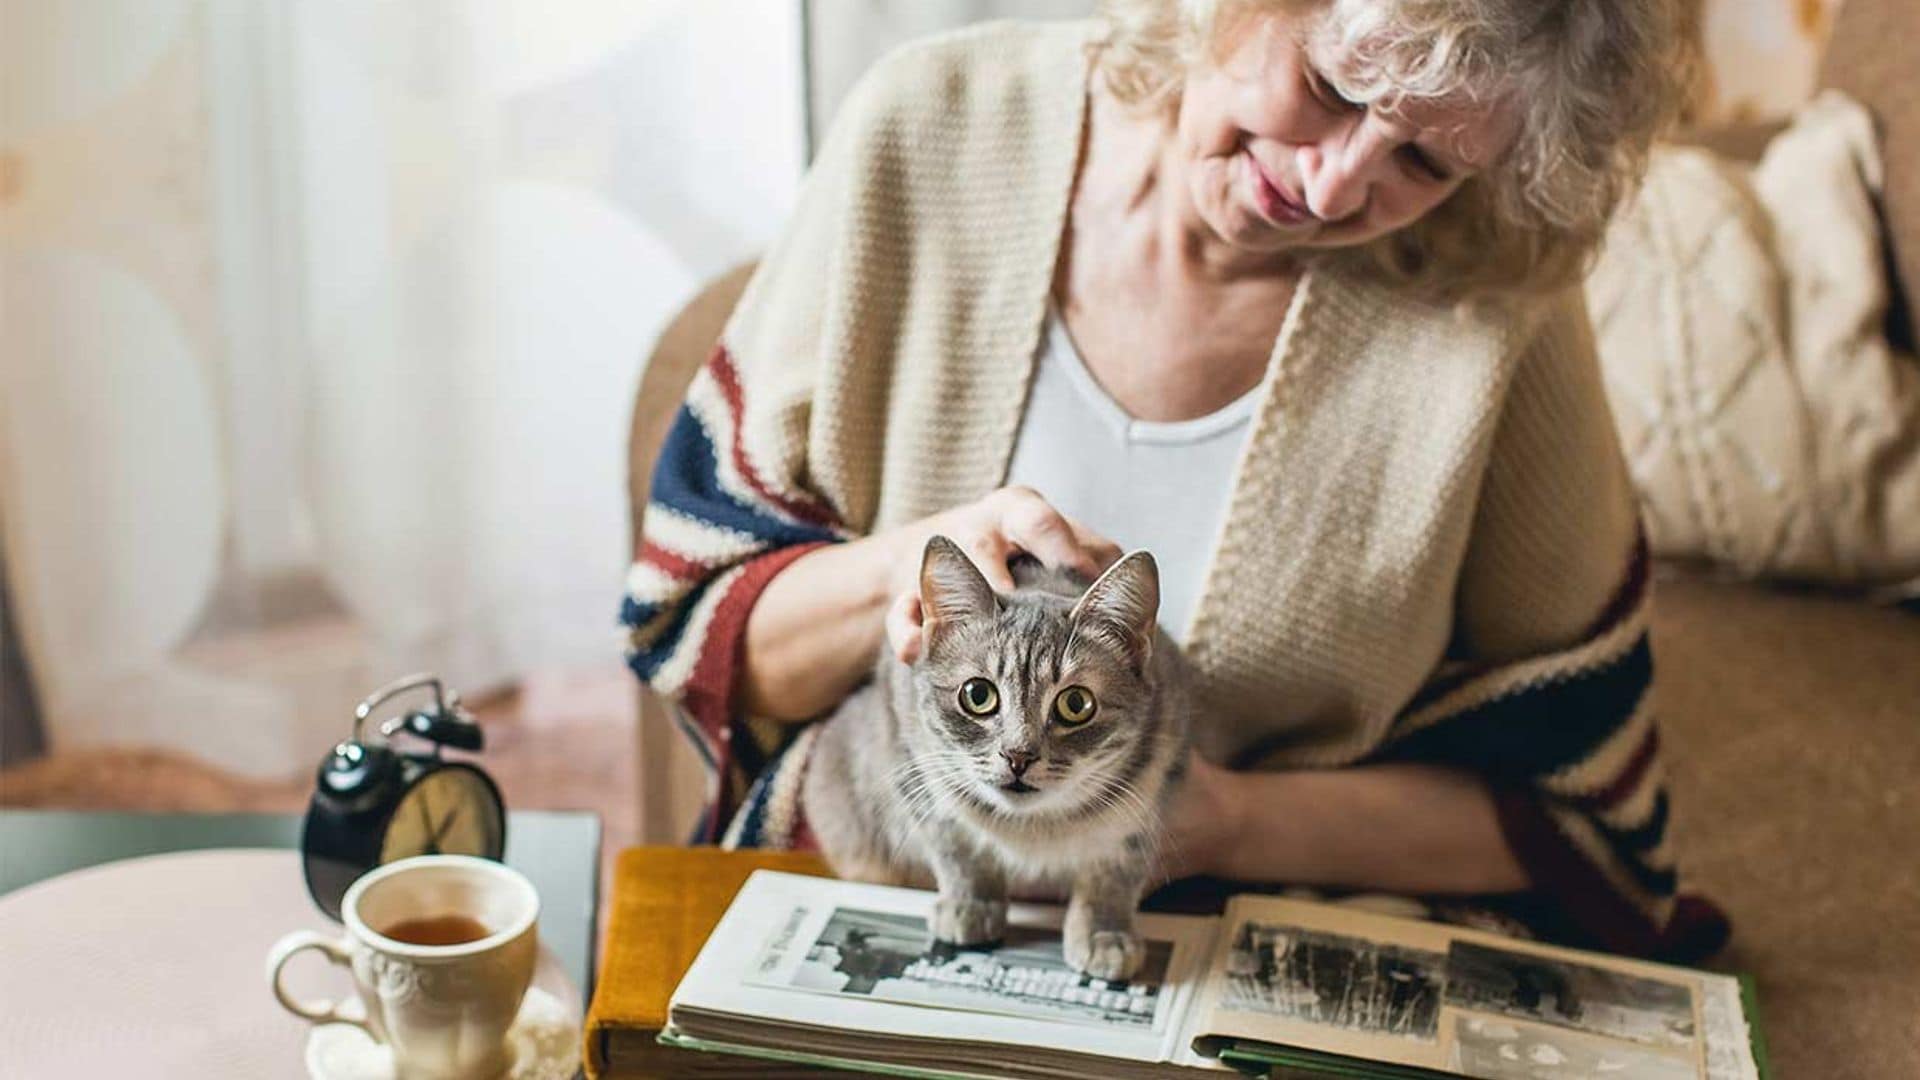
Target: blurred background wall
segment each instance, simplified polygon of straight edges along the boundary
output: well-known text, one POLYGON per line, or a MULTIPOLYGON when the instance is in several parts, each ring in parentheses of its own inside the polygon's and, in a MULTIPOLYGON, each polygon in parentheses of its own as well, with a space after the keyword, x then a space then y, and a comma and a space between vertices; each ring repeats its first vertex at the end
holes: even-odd
MULTIPOLYGON (((395 672, 429 666, 472 693, 557 669, 619 670, 614 601, 625 562, 624 428, 641 357, 669 315, 704 279, 766 247, 791 205, 806 156, 848 86, 878 53, 912 36, 982 18, 1079 16, 1095 6, 1080 0, 0 0, 0 607, 0 762, 38 749, 137 744, 185 749, 224 767, 261 775, 301 769, 344 728, 346 703, 395 672)), ((1837 0, 1704 0, 1699 16, 1711 67, 1701 122, 1780 116, 1806 96, 1837 0)))

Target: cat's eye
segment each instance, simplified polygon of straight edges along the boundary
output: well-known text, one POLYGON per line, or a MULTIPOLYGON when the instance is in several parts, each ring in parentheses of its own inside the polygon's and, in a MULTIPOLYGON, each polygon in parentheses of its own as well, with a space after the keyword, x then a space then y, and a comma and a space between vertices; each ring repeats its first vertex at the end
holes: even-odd
POLYGON ((1097 709, 1097 704, 1092 693, 1084 687, 1075 685, 1060 692, 1055 698, 1054 709, 1057 718, 1063 723, 1070 726, 1078 726, 1092 719, 1097 709))
POLYGON ((966 680, 962 685, 959 692, 959 701, 963 710, 974 716, 987 716, 997 709, 999 702, 998 690, 990 680, 976 677, 966 680))

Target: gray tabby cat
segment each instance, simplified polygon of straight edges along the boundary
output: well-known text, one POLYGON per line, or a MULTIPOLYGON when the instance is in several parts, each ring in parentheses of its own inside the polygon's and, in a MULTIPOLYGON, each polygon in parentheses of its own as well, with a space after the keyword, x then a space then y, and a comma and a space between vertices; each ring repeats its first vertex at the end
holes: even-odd
POLYGON ((1062 933, 1067 962, 1096 978, 1122 979, 1134 974, 1145 952, 1133 924, 1138 903, 1155 870, 1160 812, 1181 780, 1187 741, 1183 664, 1177 647, 1157 628, 1158 570, 1146 551, 1128 554, 1083 591, 1079 580, 1026 559, 1014 562, 1015 592, 999 596, 956 543, 937 535, 926 545, 919 580, 925 623, 921 658, 909 667, 885 652, 873 679, 845 701, 821 730, 803 786, 804 811, 825 855, 841 877, 938 886, 932 929, 937 940, 966 946, 1002 939, 1010 885, 1072 894, 1062 933))

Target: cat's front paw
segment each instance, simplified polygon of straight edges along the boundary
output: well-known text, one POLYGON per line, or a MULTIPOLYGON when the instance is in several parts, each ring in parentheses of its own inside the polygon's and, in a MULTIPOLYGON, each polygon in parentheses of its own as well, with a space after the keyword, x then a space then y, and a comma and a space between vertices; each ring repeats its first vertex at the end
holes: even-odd
POLYGON ((936 941, 958 945, 977 945, 1002 941, 1005 935, 1008 906, 1007 901, 972 898, 951 898, 942 896, 935 903, 931 928, 936 941))
POLYGON ((1068 930, 1063 940, 1065 958, 1072 967, 1091 977, 1112 981, 1129 979, 1138 972, 1145 955, 1145 945, 1139 935, 1130 929, 1113 929, 1095 930, 1082 926, 1068 930))

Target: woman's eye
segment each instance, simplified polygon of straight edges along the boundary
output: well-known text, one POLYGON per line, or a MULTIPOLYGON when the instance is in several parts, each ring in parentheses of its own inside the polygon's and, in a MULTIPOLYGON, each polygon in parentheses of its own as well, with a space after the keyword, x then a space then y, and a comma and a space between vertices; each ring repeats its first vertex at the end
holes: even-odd
POLYGON ((1439 165, 1415 144, 1409 143, 1402 146, 1401 153, 1419 174, 1434 181, 1444 182, 1451 179, 1451 174, 1439 165))
POLYGON ((1306 69, 1310 90, 1321 103, 1334 110, 1344 112, 1365 110, 1366 106, 1362 103, 1353 101, 1340 94, 1317 70, 1310 67, 1306 69))
POLYGON ((960 687, 959 702, 964 711, 975 716, 985 716, 995 712, 999 702, 997 689, 991 681, 977 677, 968 680, 960 687))
POLYGON ((1056 715, 1061 722, 1071 726, 1083 724, 1092 719, 1097 709, 1097 704, 1091 692, 1082 686, 1072 686, 1062 691, 1056 696, 1054 708, 1056 715))

